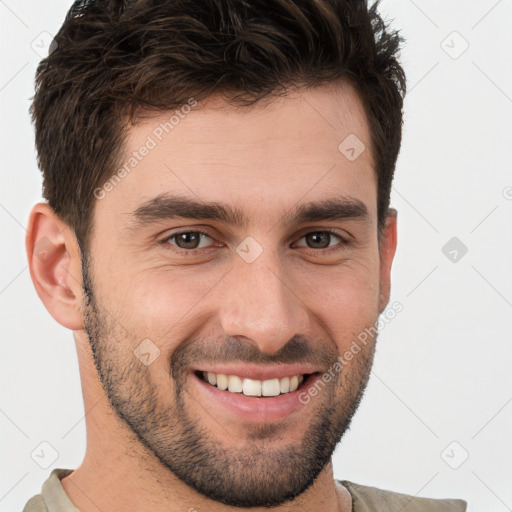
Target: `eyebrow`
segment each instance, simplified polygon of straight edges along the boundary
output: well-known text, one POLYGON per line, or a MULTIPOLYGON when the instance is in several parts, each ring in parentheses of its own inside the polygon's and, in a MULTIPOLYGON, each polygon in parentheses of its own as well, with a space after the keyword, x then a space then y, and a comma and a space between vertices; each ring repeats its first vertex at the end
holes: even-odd
MULTIPOLYGON (((249 220, 241 209, 222 202, 207 202, 175 195, 161 194, 145 202, 129 215, 129 229, 137 229, 155 222, 179 218, 203 220, 213 220, 236 226, 245 227, 249 224, 249 220)), ((369 214, 367 207, 361 200, 349 197, 341 197, 316 201, 302 204, 293 208, 282 216, 282 221, 286 225, 317 221, 335 220, 339 221, 346 220, 354 220, 368 222, 369 214)))

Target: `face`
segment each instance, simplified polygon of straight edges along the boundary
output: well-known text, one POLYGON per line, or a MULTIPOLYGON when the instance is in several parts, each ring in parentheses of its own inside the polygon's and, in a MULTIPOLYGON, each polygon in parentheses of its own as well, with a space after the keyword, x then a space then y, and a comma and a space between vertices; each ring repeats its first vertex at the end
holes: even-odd
POLYGON ((375 339, 371 339, 355 357, 340 369, 336 362, 363 330, 373 326, 384 306, 381 290, 384 277, 377 237, 377 183, 369 148, 369 133, 360 102, 351 87, 320 87, 249 108, 229 106, 216 96, 189 112, 182 108, 179 122, 162 129, 173 113, 161 113, 132 127, 126 143, 126 172, 97 199, 89 255, 83 266, 85 323, 100 379, 119 418, 168 471, 205 496, 226 504, 242 507, 275 506, 305 492, 329 461, 334 449, 349 424, 364 391, 373 359, 375 339), (337 148, 352 133, 367 147, 354 161, 337 148))

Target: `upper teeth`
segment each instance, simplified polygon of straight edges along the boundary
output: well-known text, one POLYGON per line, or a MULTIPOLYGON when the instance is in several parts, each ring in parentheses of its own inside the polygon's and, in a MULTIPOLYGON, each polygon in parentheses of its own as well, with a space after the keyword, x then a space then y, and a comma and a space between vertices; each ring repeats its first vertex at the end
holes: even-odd
POLYGON ((289 377, 277 378, 262 381, 246 378, 242 378, 235 375, 230 375, 208 372, 203 372, 203 376, 206 381, 222 390, 226 390, 230 392, 239 393, 249 396, 276 396, 280 394, 295 391, 304 379, 304 375, 294 375, 289 377))

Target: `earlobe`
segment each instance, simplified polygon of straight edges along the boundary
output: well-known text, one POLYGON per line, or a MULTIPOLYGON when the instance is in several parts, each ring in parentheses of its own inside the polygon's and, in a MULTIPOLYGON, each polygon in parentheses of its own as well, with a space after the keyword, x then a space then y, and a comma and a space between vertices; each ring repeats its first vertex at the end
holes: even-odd
POLYGON ((391 285, 390 278, 391 268, 397 245, 397 209, 390 208, 388 211, 385 225, 379 245, 380 265, 380 285, 379 308, 379 313, 383 312, 389 302, 391 285))
POLYGON ((82 290, 81 275, 81 256, 74 232, 69 227, 46 203, 38 203, 32 208, 29 219, 26 237, 26 249, 31 278, 38 295, 54 319, 62 325, 72 330, 84 329, 81 311, 82 290))

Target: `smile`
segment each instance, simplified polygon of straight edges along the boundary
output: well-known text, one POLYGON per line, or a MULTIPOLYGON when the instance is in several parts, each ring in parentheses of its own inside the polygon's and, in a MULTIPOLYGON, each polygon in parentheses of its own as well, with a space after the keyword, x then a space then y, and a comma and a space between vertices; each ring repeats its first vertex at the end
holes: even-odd
POLYGON ((253 379, 236 375, 228 375, 220 373, 207 372, 203 371, 196 374, 206 382, 220 390, 227 391, 231 393, 241 393, 246 396, 257 397, 273 397, 294 392, 310 374, 297 374, 283 377, 264 380, 253 379))
POLYGON ((321 369, 309 363, 279 364, 264 366, 248 363, 219 363, 213 364, 205 363, 189 370, 189 380, 191 393, 202 406, 214 418, 225 417, 255 424, 281 421, 294 414, 307 414, 312 405, 303 405, 298 397, 302 390, 314 384, 322 375, 321 369))

